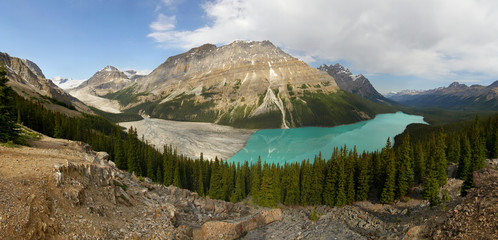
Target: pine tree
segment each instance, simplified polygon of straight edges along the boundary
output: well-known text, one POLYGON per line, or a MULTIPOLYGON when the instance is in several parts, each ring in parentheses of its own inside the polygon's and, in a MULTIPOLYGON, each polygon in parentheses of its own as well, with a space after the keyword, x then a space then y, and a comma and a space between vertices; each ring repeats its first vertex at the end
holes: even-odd
POLYGON ((258 197, 258 204, 265 207, 271 207, 275 205, 276 203, 274 197, 274 185, 272 173, 272 169, 270 167, 266 162, 262 170, 262 177, 261 184, 260 193, 258 197))
POLYGON ((380 198, 380 202, 385 204, 393 202, 395 197, 395 190, 396 170, 394 157, 392 153, 387 153, 386 156, 387 157, 386 162, 387 162, 386 169, 386 177, 385 181, 384 186, 382 190, 380 198))
POLYGON ((346 178, 346 200, 347 204, 349 204, 353 203, 356 197, 355 194, 355 168, 354 166, 357 158, 356 147, 354 150, 350 152, 345 164, 346 178))
POLYGON ((300 186, 301 192, 301 205, 305 206, 310 204, 312 200, 313 189, 312 188, 313 181, 312 174, 313 174, 312 167, 308 159, 301 164, 301 188, 300 186))
POLYGON ((119 169, 126 170, 127 168, 127 163, 124 155, 124 151, 122 143, 122 141, 118 138, 115 139, 114 152, 114 161, 116 165, 119 169))
POLYGON ((400 145, 397 158, 398 171, 397 172, 397 196, 400 198, 404 197, 408 192, 408 190, 411 186, 413 182, 412 176, 411 161, 411 154, 410 137, 408 132, 404 136, 400 145))
POLYGON ((259 192, 261 183, 261 159, 259 156, 256 164, 251 165, 251 189, 250 193, 254 202, 257 202, 259 192))
POLYGON ((236 182, 234 191, 231 196, 230 201, 233 202, 238 202, 245 198, 245 191, 246 193, 245 186, 245 178, 244 173, 240 166, 240 161, 237 165, 236 178, 236 182))
POLYGON ((437 172, 434 171, 429 169, 427 175, 426 179, 423 185, 423 197, 428 200, 429 200, 431 206, 439 205, 440 201, 439 196, 439 188, 437 172))
POLYGON ((179 188, 182 188, 181 173, 181 168, 180 161, 176 161, 176 164, 174 170, 174 174, 173 178, 172 185, 179 188))
POLYGON ((369 180, 370 182, 369 169, 368 154, 364 152, 363 152, 362 156, 358 163, 357 185, 356 196, 356 201, 362 201, 367 200, 370 189, 370 185, 369 180))
POLYGON ((425 177, 425 170, 426 164, 424 151, 422 147, 422 144, 417 144, 415 147, 414 155, 415 159, 414 174, 414 179, 416 183, 422 183, 423 177, 424 175, 425 177))
POLYGON ((460 179, 465 180, 466 177, 471 169, 470 163, 471 159, 471 149, 469 140, 467 137, 463 137, 461 141, 462 141, 461 148, 462 146, 458 167, 456 177, 460 179))
POLYGON ((138 151, 139 147, 139 145, 137 137, 137 132, 132 128, 134 127, 130 127, 128 134, 128 142, 127 146, 128 148, 128 152, 127 157, 128 155, 127 163, 129 172, 134 172, 139 176, 143 175, 142 174, 142 170, 140 165, 139 158, 140 155, 138 151))
POLYGON ((288 174, 283 175, 288 177, 288 180, 286 188, 285 198, 284 203, 287 205, 294 205, 299 204, 300 199, 299 176, 299 166, 297 163, 289 166, 288 174))
POLYGON ((7 77, 7 73, 4 66, 4 64, 2 61, 0 68, 0 141, 4 141, 13 140, 17 137, 17 133, 15 121, 16 121, 16 116, 14 106, 15 106, 14 97, 14 93, 12 89, 8 86, 6 84, 8 81, 7 77))
POLYGON ((442 128, 436 140, 435 147, 434 151, 432 152, 432 156, 434 156, 434 161, 436 173, 435 172, 438 183, 439 186, 443 186, 446 184, 447 180, 447 169, 446 152, 445 137, 446 137, 443 131, 443 129, 442 128))
POLYGON ((335 190, 336 188, 336 195, 334 199, 335 206, 341 207, 345 205, 346 205, 347 201, 346 194, 346 185, 345 164, 345 154, 343 150, 341 148, 341 150, 338 157, 336 162, 337 166, 336 167, 336 174, 337 178, 336 185, 335 190))
POLYGON ((212 165, 211 172, 211 177, 210 181, 209 192, 208 194, 211 198, 216 199, 222 199, 226 196, 223 190, 222 181, 223 180, 222 173, 223 175, 220 165, 219 161, 217 157, 215 157, 215 161, 212 165))
POLYGON ((324 204, 331 206, 335 206, 335 197, 337 193, 337 173, 336 168, 338 164, 337 163, 337 149, 335 149, 331 158, 327 163, 327 166, 326 177, 323 196, 324 204))
MULTIPOLYGON (((198 191, 197 191, 200 195, 200 196, 204 197, 205 195, 204 179, 203 168, 201 167, 199 167, 199 176, 198 191)), ((200 163, 199 165, 201 165, 200 163)))

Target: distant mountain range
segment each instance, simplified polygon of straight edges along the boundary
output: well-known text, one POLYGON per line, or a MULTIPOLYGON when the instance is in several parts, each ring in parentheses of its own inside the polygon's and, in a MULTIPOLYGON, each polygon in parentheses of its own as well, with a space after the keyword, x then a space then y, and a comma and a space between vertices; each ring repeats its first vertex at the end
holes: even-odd
POLYGON ((12 87, 18 94, 24 97, 38 102, 42 104, 47 108, 54 111, 59 111, 69 115, 80 115, 77 111, 87 113, 93 113, 86 105, 76 98, 70 95, 46 78, 41 69, 33 62, 26 59, 21 59, 14 57, 12 57, 6 53, 0 52, 0 62, 3 62, 7 70, 7 76, 9 80, 8 85, 12 87))
MULTIPOLYGON (((218 47, 208 44, 190 50, 185 53, 170 57, 150 74, 132 83, 120 80, 124 77, 113 69, 104 70, 114 74, 111 80, 94 81, 90 79, 72 92, 92 85, 91 93, 96 96, 119 102, 121 111, 145 114, 153 117, 174 120, 211 122, 245 128, 281 128, 302 126, 343 124, 373 118, 377 113, 395 111, 391 108, 371 101, 340 89, 333 77, 326 73, 313 68, 283 51, 268 41, 258 42, 236 41, 225 46, 218 47)), ((101 71, 94 76, 107 75, 101 71)))
POLYGON ((319 66, 318 70, 324 71, 334 78, 338 86, 343 90, 357 95, 368 99, 374 102, 384 104, 391 105, 394 103, 386 98, 375 89, 367 78, 361 74, 354 75, 346 68, 340 64, 330 65, 322 64, 324 65, 319 66))
POLYGON ((496 81, 489 86, 473 85, 469 86, 455 82, 446 87, 422 91, 407 90, 397 93, 388 95, 388 98, 401 104, 409 106, 422 107, 436 107, 445 109, 458 110, 472 109, 473 110, 487 110, 498 111, 498 100, 497 96, 498 92, 498 81, 496 81))

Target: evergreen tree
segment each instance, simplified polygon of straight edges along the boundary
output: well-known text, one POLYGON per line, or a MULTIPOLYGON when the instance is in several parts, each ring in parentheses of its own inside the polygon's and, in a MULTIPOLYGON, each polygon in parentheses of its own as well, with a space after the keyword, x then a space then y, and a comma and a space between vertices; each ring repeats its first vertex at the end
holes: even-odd
POLYGON ((400 145, 397 157, 397 185, 396 183, 397 189, 397 196, 401 198, 405 196, 408 192, 408 190, 411 186, 413 181, 412 177, 411 160, 411 154, 410 137, 408 132, 404 136, 400 145))
POLYGON ((257 202, 258 200, 258 196, 260 188, 261 178, 261 160, 260 155, 256 164, 251 165, 251 189, 250 193, 254 202, 257 202))
POLYGON ((176 164, 174 169, 174 173, 172 185, 179 188, 182 188, 181 174, 181 170, 180 161, 176 161, 176 164))
POLYGON ((346 194, 346 185, 345 164, 345 154, 343 150, 341 150, 339 155, 337 159, 336 173, 337 179, 336 183, 337 183, 335 188, 336 190, 336 195, 334 199, 335 206, 341 207, 345 205, 346 205, 347 201, 346 194))
POLYGON ((238 202, 245 198, 245 191, 246 193, 245 186, 245 178, 244 173, 240 166, 240 163, 238 163, 237 167, 236 178, 236 182, 234 191, 231 196, 230 201, 233 202, 238 202))
POLYGON ((337 155, 337 149, 334 149, 333 154, 331 158, 327 163, 327 166, 326 177, 323 196, 324 204, 331 206, 335 206, 335 197, 337 193, 337 173, 336 169, 338 164, 337 161, 338 156, 337 155))
POLYGON ((269 167, 271 166, 266 163, 265 163, 262 170, 262 177, 261 184, 260 193, 258 197, 258 204, 262 206, 269 207, 273 207, 276 203, 274 197, 275 196, 274 191, 274 185, 272 173, 272 169, 269 167))
POLYGON ((467 137, 463 137, 461 141, 462 141, 461 148, 462 146, 458 167, 456 174, 456 177, 460 179, 465 180, 468 174, 471 169, 470 163, 471 159, 471 149, 469 140, 467 137))
POLYGON ((439 205, 440 201, 439 196, 439 192, 438 175, 436 171, 428 169, 427 176, 425 181, 423 185, 423 197, 428 200, 429 200, 431 206, 439 205))
POLYGON ((354 148, 354 150, 350 152, 345 164, 346 178, 346 200, 347 204, 349 204, 353 203, 356 197, 355 194, 355 169, 354 165, 356 161, 357 157, 356 148, 354 148))
POLYGON ((416 183, 422 183, 423 177, 424 175, 425 177, 425 170, 426 164, 424 151, 422 145, 423 144, 416 144, 414 154, 415 160, 414 175, 414 179, 416 183))
POLYGON ((370 189, 370 182, 369 169, 368 154, 364 152, 363 153, 358 163, 357 178, 356 184, 357 182, 356 197, 356 201, 362 201, 367 200, 370 189))
POLYGON ((135 172, 136 175, 141 176, 142 172, 139 160, 140 153, 136 150, 139 149, 139 145, 137 137, 137 132, 132 128, 134 127, 130 127, 128 134, 128 142, 127 146, 128 148, 128 152, 127 157, 128 155, 127 163, 129 172, 135 172))
POLYGON ((218 158, 216 157, 211 169, 211 177, 208 196, 209 195, 211 198, 216 199, 222 199, 226 196, 223 190, 222 181, 223 180, 222 173, 223 175, 218 158))
POLYGON ((436 176, 438 183, 439 186, 443 186, 446 184, 447 180, 447 165, 446 156, 445 133, 444 135, 442 128, 436 140, 434 152, 433 150, 432 155, 434 157, 435 171, 436 176))
POLYGON ((122 142, 118 137, 116 140, 115 138, 114 153, 114 161, 116 165, 119 169, 126 170, 127 168, 127 162, 125 158, 124 151, 123 147, 122 142))
POLYGON ((287 168, 283 168, 285 172, 289 172, 283 175, 289 178, 288 179, 286 186, 285 199, 284 203, 287 205, 294 205, 299 204, 300 199, 299 176, 299 166, 297 163, 291 165, 287 168), (287 171, 285 169, 289 169, 287 171))
POLYGON ((2 61, 0 68, 0 142, 3 141, 14 140, 17 136, 17 132, 15 123, 16 117, 14 106, 15 106, 14 99, 14 93, 12 89, 5 84, 8 82, 7 76, 7 72, 2 61))
POLYGON ((396 177, 396 165, 393 152, 392 152, 390 140, 388 138, 386 146, 383 150, 381 154, 384 160, 383 160, 386 164, 386 175, 383 188, 382 189, 380 197, 380 202, 385 204, 393 202, 395 197, 395 191, 396 185, 395 187, 396 177))
POLYGON ((201 166, 200 168, 201 164, 199 164, 199 177, 198 190, 197 192, 201 195, 200 196, 204 197, 205 195, 204 178, 203 169, 201 166))
POLYGON ((301 192, 301 205, 305 206, 310 204, 312 200, 313 189, 312 188, 313 180, 312 176, 313 174, 312 167, 308 159, 301 164, 301 188, 300 186, 301 192))

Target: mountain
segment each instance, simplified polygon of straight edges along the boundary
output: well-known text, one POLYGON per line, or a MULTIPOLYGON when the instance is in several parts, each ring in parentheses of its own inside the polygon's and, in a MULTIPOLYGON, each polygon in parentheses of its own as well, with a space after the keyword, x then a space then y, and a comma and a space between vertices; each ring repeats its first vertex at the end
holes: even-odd
POLYGON ((335 79, 338 86, 343 90, 360 96, 368 99, 372 101, 377 103, 381 103, 391 105, 393 102, 386 98, 375 89, 367 78, 361 74, 354 75, 346 68, 340 64, 330 65, 322 64, 324 65, 319 66, 318 70, 326 72, 335 79))
POLYGON ((76 110, 87 113, 93 113, 87 106, 77 99, 67 93, 48 79, 46 79, 42 71, 34 62, 24 59, 12 57, 6 53, 0 52, 0 62, 3 62, 7 70, 7 76, 9 79, 8 85, 12 87, 18 94, 27 98, 38 101, 50 110, 63 112, 69 115, 80 115, 76 110))
POLYGON ((435 107, 454 110, 470 109, 479 110, 489 110, 494 111, 498 110, 498 81, 496 81, 489 86, 473 85, 469 86, 455 82, 454 82, 447 87, 443 87, 424 91, 418 91, 408 90, 397 93, 389 97, 392 100, 404 105, 420 107, 435 107))
POLYGON ((246 128, 281 128, 317 125, 334 125, 354 122, 371 118, 377 113, 390 110, 365 99, 340 90, 333 77, 308 65, 286 53, 268 41, 256 42, 237 41, 220 47, 210 44, 191 49, 185 53, 170 57, 152 72, 132 85, 123 89, 107 97, 119 100, 123 111, 146 114, 154 117, 173 120, 214 122, 220 124, 246 128))
POLYGON ((128 70, 124 72, 121 71, 115 67, 111 66, 107 66, 97 72, 90 78, 74 88, 66 90, 71 94, 90 106, 97 108, 103 111, 114 113, 120 113, 120 107, 118 101, 105 98, 106 95, 111 94, 124 88, 131 85, 138 80, 144 77, 133 70, 128 70))
POLYGON ((52 82, 58 86, 63 89, 69 89, 74 88, 78 86, 86 80, 75 80, 70 78, 54 77, 51 80, 52 82))

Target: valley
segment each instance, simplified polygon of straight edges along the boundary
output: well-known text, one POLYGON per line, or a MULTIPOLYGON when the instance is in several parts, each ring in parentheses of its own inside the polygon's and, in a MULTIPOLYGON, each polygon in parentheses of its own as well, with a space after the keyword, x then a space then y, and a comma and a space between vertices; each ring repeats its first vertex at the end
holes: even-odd
POLYGON ((172 121, 168 120, 148 118, 144 118, 143 120, 131 122, 122 122, 118 124, 128 129, 132 127, 136 129, 139 136, 144 136, 144 139, 162 151, 162 146, 166 145, 170 145, 177 149, 179 153, 183 154, 191 158, 199 158, 201 152, 205 160, 213 160, 216 158, 225 160, 231 157, 242 148, 243 148, 249 138, 256 130, 241 129, 209 123, 189 122, 172 121))

